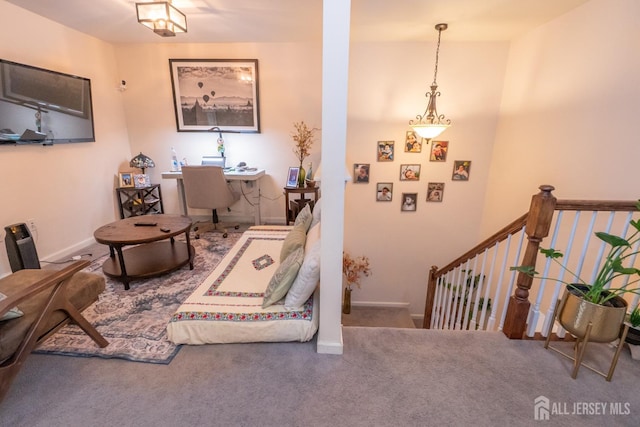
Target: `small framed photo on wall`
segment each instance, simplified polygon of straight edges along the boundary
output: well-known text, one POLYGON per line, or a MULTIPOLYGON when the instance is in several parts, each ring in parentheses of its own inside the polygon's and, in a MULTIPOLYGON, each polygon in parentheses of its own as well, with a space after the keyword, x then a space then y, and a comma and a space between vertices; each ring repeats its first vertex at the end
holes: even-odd
POLYGON ((428 183, 427 195, 426 202, 442 202, 444 190, 444 183, 440 182, 437 183, 435 182, 428 183))
POLYGON ((300 171, 300 167, 289 167, 289 171, 288 171, 286 187, 297 187, 298 183, 298 179, 300 171))
POLYGON ((432 141, 431 146, 430 157, 430 161, 439 162, 445 162, 446 160, 449 143, 449 141, 432 141))
POLYGON ((119 175, 119 187, 134 187, 134 182, 133 173, 131 172, 120 172, 119 175))
POLYGON ((379 201, 392 201, 393 183, 387 182, 377 183, 377 187, 376 200, 379 201))
POLYGON ((378 141, 377 146, 377 160, 381 162, 386 161, 394 161, 394 147, 395 141, 378 141))
POLYGON ((370 164, 354 164, 354 183, 369 183, 369 176, 370 164))
POLYGON ((420 172, 421 166, 420 164, 402 164, 400 167, 400 181, 418 181, 420 176, 420 172))
POLYGON ((418 153, 422 152, 422 138, 417 135, 414 130, 406 131, 405 140, 405 152, 418 153))
POLYGON ((401 211, 416 211, 417 205, 417 193, 402 193, 402 200, 401 211))
POLYGON ((471 161, 464 161, 458 160, 454 161, 454 165, 453 169, 452 180, 459 181, 468 181, 470 172, 471 161))

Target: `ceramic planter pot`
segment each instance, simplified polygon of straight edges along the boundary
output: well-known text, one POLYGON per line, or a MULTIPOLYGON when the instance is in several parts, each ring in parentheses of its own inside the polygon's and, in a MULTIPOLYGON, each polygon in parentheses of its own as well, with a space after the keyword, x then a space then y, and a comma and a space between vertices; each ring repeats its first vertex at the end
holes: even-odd
POLYGON ((589 286, 579 285, 572 285, 572 287, 567 286, 561 302, 561 309, 558 315, 558 319, 561 325, 569 332, 580 339, 585 337, 588 325, 591 321, 592 327, 589 339, 592 342, 611 342, 618 338, 620 332, 620 328, 625 318, 627 303, 623 298, 617 296, 611 299, 608 305, 598 305, 585 300, 582 297, 573 287, 586 291, 589 286))

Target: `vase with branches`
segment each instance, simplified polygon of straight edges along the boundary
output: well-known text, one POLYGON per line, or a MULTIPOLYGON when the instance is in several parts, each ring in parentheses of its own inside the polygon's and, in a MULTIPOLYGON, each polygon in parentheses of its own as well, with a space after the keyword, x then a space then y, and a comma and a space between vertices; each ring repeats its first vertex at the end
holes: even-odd
POLYGON ((350 313, 351 305, 351 293, 354 285, 360 288, 361 286, 360 282, 361 276, 370 276, 371 274, 370 263, 368 257, 364 256, 356 257, 351 257, 347 252, 343 252, 343 274, 346 280, 346 285, 344 293, 343 313, 348 314, 350 313))
POLYGON ((320 129, 308 127, 304 121, 294 122, 295 132, 291 135, 295 143, 293 151, 299 161, 299 166, 300 172, 298 178, 298 187, 304 187, 305 179, 305 171, 303 167, 304 159, 310 155, 310 151, 314 141, 315 133, 320 129))

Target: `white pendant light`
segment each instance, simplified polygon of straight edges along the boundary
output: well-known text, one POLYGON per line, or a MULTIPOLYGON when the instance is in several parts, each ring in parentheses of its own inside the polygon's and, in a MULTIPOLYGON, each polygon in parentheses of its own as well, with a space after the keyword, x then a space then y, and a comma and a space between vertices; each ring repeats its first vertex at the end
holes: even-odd
POLYGON ((428 105, 423 115, 416 115, 417 122, 414 123, 414 120, 409 121, 409 124, 416 133, 423 138, 430 139, 437 137, 450 126, 451 121, 444 116, 438 114, 436 106, 436 97, 440 96, 440 92, 437 90, 438 86, 436 81, 438 69, 439 51, 440 45, 441 33, 449 27, 446 23, 436 24, 435 28, 438 32, 438 40, 436 54, 434 77, 433 82, 430 87, 430 91, 425 94, 428 100, 428 105))

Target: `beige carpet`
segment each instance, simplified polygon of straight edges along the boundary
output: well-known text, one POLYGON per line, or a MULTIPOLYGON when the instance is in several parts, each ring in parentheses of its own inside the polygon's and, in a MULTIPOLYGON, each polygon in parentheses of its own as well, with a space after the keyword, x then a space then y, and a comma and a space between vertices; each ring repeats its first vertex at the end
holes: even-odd
POLYGON ((402 328, 415 328, 415 325, 410 315, 408 308, 382 307, 372 307, 352 306, 350 314, 342 314, 342 322, 343 326, 383 327, 402 328))

